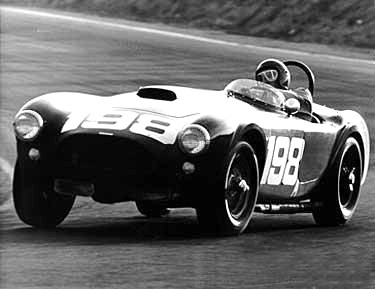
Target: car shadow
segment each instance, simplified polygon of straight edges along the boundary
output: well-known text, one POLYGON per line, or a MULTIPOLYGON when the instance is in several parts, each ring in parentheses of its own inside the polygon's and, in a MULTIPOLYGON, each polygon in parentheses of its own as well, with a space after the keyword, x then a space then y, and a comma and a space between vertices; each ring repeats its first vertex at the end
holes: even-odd
MULTIPOLYGON (((14 242, 37 243, 43 242, 52 243, 59 243, 73 245, 87 244, 92 245, 128 243, 173 242, 187 241, 191 244, 197 244, 230 238, 238 238, 238 236, 228 237, 219 237, 208 234, 202 230, 197 221, 195 215, 190 215, 186 216, 174 216, 159 218, 148 218, 140 216, 126 217, 88 217, 81 219, 77 218, 70 220, 54 229, 38 229, 30 227, 20 227, 10 228, 6 230, 2 230, 1 242, 14 242)), ((248 228, 239 238, 243 239, 249 238, 250 239, 261 236, 263 238, 280 236, 292 238, 299 233, 318 233, 323 229, 315 225, 311 218, 304 216, 270 216, 258 215, 252 219, 248 228)))

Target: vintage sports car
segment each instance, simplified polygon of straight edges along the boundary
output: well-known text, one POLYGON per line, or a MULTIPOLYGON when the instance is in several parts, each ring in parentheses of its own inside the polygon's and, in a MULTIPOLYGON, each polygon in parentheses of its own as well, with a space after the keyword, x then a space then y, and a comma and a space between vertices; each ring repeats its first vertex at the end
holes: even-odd
MULTIPOLYGON (((317 225, 342 225, 351 218, 356 208, 369 165, 369 134, 364 119, 357 113, 350 110, 340 111, 313 103, 286 88, 279 89, 264 82, 250 79, 238 79, 231 82, 221 91, 172 86, 147 86, 135 91, 107 97, 67 92, 52 93, 40 96, 26 103, 16 115, 14 122, 18 156, 14 171, 13 194, 15 208, 20 219, 31 226, 44 228, 59 225, 70 212, 76 196, 87 196, 100 203, 135 201, 139 211, 146 216, 157 217, 168 213, 168 208, 191 207, 196 209, 198 220, 204 229, 215 234, 238 234, 245 230, 254 212, 267 213, 312 213, 317 225)), ((304 63, 297 61, 285 61, 286 66, 296 66, 306 73, 311 95, 314 91, 314 75, 304 63)), ((261 72, 267 79, 278 75, 273 69, 261 72)))

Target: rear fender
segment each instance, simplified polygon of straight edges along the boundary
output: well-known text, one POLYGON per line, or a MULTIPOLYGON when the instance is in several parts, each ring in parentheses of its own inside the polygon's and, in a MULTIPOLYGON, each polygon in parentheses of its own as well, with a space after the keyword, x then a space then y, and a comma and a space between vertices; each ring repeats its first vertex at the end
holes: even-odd
POLYGON ((358 142, 361 149, 362 165, 362 177, 361 184, 363 184, 366 178, 369 165, 369 157, 370 159, 369 152, 370 154, 369 147, 369 138, 367 128, 367 126, 365 130, 361 126, 356 125, 349 127, 345 127, 341 130, 340 130, 338 134, 331 154, 330 161, 324 174, 324 176, 328 176, 334 167, 335 163, 340 156, 346 141, 350 137, 354 137, 358 142))

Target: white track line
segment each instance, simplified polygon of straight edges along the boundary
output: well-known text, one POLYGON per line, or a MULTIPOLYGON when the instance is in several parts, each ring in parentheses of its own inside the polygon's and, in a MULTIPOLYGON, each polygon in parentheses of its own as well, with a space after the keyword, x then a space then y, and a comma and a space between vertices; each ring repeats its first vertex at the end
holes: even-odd
POLYGON ((77 23, 88 24, 110 27, 119 29, 130 30, 161 35, 170 37, 186 39, 208 43, 229 46, 244 47, 249 49, 272 52, 305 56, 322 57, 343 62, 368 64, 375 65, 375 60, 371 60, 351 58, 337 56, 326 54, 322 54, 305 52, 288 49, 267 47, 248 44, 244 44, 211 38, 180 33, 157 29, 111 22, 102 20, 97 20, 75 16, 70 16, 62 14, 40 11, 9 7, 0 7, 0 9, 9 12, 27 15, 63 20, 77 23))
MULTIPOLYGON (((1 157, 0 158, 0 170, 2 170, 8 177, 11 183, 12 180, 13 174, 13 167, 8 161, 1 157)), ((0 206, 0 211, 5 211, 10 209, 13 205, 13 203, 11 195, 11 193, 9 197, 5 202, 5 203, 0 206)), ((0 192, 1 193, 6 193, 4 192, 0 192)))

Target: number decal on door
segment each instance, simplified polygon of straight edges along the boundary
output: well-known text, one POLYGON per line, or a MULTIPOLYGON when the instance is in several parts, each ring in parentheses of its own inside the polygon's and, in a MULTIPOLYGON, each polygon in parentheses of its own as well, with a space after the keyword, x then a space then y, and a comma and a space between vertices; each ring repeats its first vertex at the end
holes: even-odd
POLYGON ((294 186, 298 178, 299 165, 302 158, 305 144, 305 140, 302 138, 294 137, 290 138, 285 136, 271 136, 268 143, 267 150, 267 157, 261 182, 261 184, 280 185, 280 184, 294 186))

